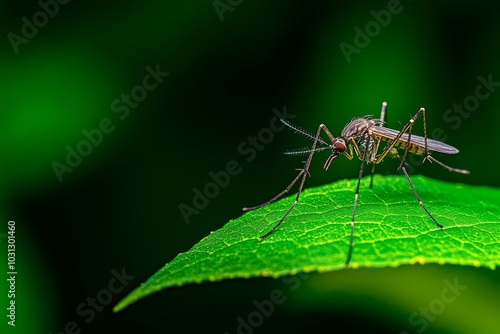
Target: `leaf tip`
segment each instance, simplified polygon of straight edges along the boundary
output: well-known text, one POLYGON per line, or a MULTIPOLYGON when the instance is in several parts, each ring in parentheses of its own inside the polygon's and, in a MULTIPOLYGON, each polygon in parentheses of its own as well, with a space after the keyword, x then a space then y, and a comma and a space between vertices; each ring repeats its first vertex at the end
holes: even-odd
POLYGON ((113 313, 117 313, 121 311, 122 310, 127 307, 127 305, 123 303, 123 300, 121 301, 113 307, 113 313))

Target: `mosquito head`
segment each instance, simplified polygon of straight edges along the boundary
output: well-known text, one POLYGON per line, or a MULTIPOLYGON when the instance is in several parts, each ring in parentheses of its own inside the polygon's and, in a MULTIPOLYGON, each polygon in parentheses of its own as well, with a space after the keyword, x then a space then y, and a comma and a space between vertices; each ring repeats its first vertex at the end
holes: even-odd
POLYGON ((342 153, 346 150, 346 144, 344 139, 340 137, 339 138, 335 138, 335 139, 330 146, 332 153, 325 162, 324 167, 325 170, 329 170, 328 169, 333 161, 335 159, 342 153))
POLYGON ((344 152, 346 149, 345 140, 342 138, 336 138, 336 139, 332 144, 332 151, 334 151, 340 153, 344 152))

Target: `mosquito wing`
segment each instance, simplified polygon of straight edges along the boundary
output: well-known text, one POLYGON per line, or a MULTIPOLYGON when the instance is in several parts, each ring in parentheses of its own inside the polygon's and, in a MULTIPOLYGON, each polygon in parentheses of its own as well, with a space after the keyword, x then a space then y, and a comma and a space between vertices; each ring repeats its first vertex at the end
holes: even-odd
MULTIPOLYGON (((439 141, 427 138, 427 144, 428 150, 448 154, 455 154, 459 152, 457 148, 439 141)), ((399 133, 399 131, 393 129, 382 127, 377 126, 373 128, 373 133, 386 138, 390 141, 394 140, 399 133)), ((425 138, 421 136, 411 134, 411 143, 420 147, 425 148, 425 138)), ((403 145, 407 142, 408 138, 408 133, 403 133, 399 140, 403 145)))

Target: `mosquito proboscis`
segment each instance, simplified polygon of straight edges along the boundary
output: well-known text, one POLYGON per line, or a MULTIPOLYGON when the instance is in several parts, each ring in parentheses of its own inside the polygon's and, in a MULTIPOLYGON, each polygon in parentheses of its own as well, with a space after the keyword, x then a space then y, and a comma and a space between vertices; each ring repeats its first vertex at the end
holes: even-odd
POLYGON ((331 164, 338 156, 343 155, 350 160, 355 156, 360 160, 360 165, 357 184, 355 192, 350 227, 350 235, 349 248, 346 261, 346 268, 350 263, 353 250, 355 218, 361 180, 365 164, 369 163, 373 164, 371 172, 370 189, 373 184, 373 177, 375 170, 375 165, 379 164, 387 156, 400 158, 399 170, 403 172, 419 205, 439 228, 444 228, 426 207, 420 198, 412 182, 405 166, 408 153, 424 156, 424 160, 437 163, 449 171, 468 175, 469 171, 451 167, 441 162, 432 156, 432 152, 448 154, 455 154, 460 151, 454 147, 439 141, 427 138, 425 108, 420 108, 417 112, 399 131, 384 127, 387 103, 382 103, 381 115, 379 119, 375 119, 370 115, 354 118, 342 129, 340 137, 335 137, 324 124, 320 124, 315 134, 292 124, 283 118, 281 122, 295 132, 304 136, 313 142, 312 147, 304 149, 286 152, 292 155, 304 154, 308 155, 303 167, 298 169, 299 173, 283 191, 265 203, 252 207, 243 208, 244 211, 254 210, 274 202, 290 191, 293 186, 300 180, 299 187, 295 199, 283 216, 270 231, 259 237, 261 241, 275 232, 297 204, 304 186, 306 178, 309 174, 309 170, 314 153, 327 150, 331 151, 330 155, 326 160, 323 167, 327 171, 331 164), (422 115, 424 137, 412 134, 414 123, 422 115), (323 131, 331 142, 331 144, 320 137, 323 131), (385 145, 379 154, 380 143, 385 141, 385 145), (398 149, 404 150, 403 156, 399 156, 398 149))

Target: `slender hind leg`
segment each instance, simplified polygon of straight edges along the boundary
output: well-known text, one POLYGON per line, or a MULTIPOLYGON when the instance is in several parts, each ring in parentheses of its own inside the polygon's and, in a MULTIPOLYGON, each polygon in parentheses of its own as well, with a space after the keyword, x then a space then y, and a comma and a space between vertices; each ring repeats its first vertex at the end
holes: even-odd
POLYGON ((412 190, 412 191, 420 206, 434 222, 439 228, 443 229, 443 225, 441 225, 429 211, 421 200, 415 189, 413 184, 407 172, 405 166, 401 167, 401 168, 412 190))
POLYGON ((421 200, 417 192, 416 191, 408 173, 404 165, 405 164, 407 155, 409 151, 411 140, 412 131, 415 120, 422 114, 423 119, 424 141, 424 160, 431 157, 428 152, 427 137, 426 123, 425 114, 425 108, 420 108, 418 112, 411 118, 405 126, 402 131, 408 131, 408 137, 404 154, 401 160, 400 166, 397 168, 402 170, 409 184, 414 195, 417 200, 419 205, 427 214, 434 222, 438 227, 442 229, 443 227, 429 211, 421 200))

